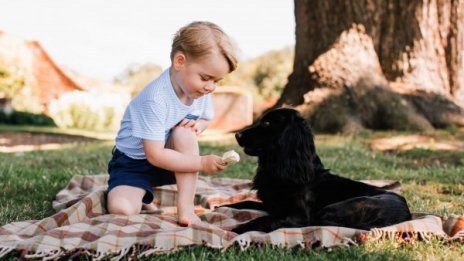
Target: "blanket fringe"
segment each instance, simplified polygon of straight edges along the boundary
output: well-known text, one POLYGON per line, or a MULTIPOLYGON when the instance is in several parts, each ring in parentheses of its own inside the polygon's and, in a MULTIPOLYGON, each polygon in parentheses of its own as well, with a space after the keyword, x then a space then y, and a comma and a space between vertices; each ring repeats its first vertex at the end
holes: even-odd
POLYGON ((161 247, 154 245, 156 246, 154 246, 150 248, 145 250, 137 255, 137 258, 146 257, 150 256, 151 255, 163 253, 167 253, 168 252, 177 249, 175 248, 167 248, 161 247))
POLYGON ((124 248, 119 251, 120 252, 115 254, 119 254, 119 255, 112 257, 111 260, 119 261, 120 260, 125 257, 128 252, 133 248, 131 247, 127 247, 129 248, 124 248))
POLYGON ((24 257, 27 259, 33 259, 42 258, 42 260, 50 260, 57 259, 62 256, 66 254, 65 253, 63 250, 57 249, 58 250, 43 251, 32 253, 25 254, 24 257))
POLYGON ((105 259, 116 260, 120 260, 126 257, 126 256, 130 251, 134 253, 135 246, 130 246, 132 247, 123 248, 117 251, 94 251, 86 249, 84 250, 79 250, 79 253, 84 255, 87 256, 92 257, 92 260, 101 260, 105 259))
POLYGON ((42 259, 45 260, 54 260, 59 258, 57 257, 60 257, 65 254, 65 252, 61 250, 55 251, 56 253, 52 254, 54 253, 49 253, 49 255, 48 255, 42 259))
POLYGON ((432 232, 426 232, 422 231, 412 232, 389 231, 387 231, 380 229, 374 228, 373 227, 368 234, 368 240, 377 241, 382 239, 397 240, 398 242, 407 243, 414 242, 418 239, 421 239, 426 242, 430 242, 431 239, 435 237, 440 237, 432 232))
POLYGON ((344 237, 341 242, 340 244, 347 247, 352 246, 356 246, 358 245, 353 239, 348 237, 344 237))
POLYGON ((306 245, 304 241, 298 240, 297 243, 298 246, 302 248, 300 249, 305 249, 306 245))
POLYGON ((12 247, 0 247, 0 258, 4 257, 5 256, 16 248, 12 247))
POLYGON ((251 245, 251 241, 248 239, 242 239, 244 238, 240 239, 237 241, 242 251, 248 249, 250 246, 251 245))
MULTIPOLYGON (((80 253, 90 256, 95 260, 111 259, 117 261, 126 258, 129 253, 130 259, 136 259, 164 253, 175 250, 177 248, 168 248, 154 244, 153 246, 145 245, 134 245, 130 247, 124 248, 116 252, 108 252, 100 251, 96 252, 87 250, 80 250, 80 253)), ((446 239, 442 237, 438 236, 431 232, 418 231, 416 232, 410 232, 390 231, 374 228, 367 233, 368 240, 376 241, 384 239, 395 240, 399 243, 411 243, 419 239, 429 242, 435 237, 441 238, 448 242, 459 241, 464 241, 464 230, 457 233, 452 237, 446 239)), ((28 259, 32 259, 55 260, 66 255, 68 253, 63 249, 55 249, 57 250, 43 251, 32 253, 27 253, 24 257, 28 259)), ((239 246, 242 251, 247 250, 253 243, 249 237, 239 236, 224 246, 221 252, 225 252, 229 247, 235 243, 239 246)), ((342 246, 359 245, 353 238, 344 237, 339 245, 342 246)), ((0 258, 4 257, 15 249, 15 247, 0 247, 0 258)), ((304 249, 308 246, 306 242, 298 241, 296 245, 304 249)), ((282 247, 284 245, 272 244, 276 246, 282 247)))
POLYGON ((96 252, 92 254, 91 255, 93 260, 102 260, 102 259, 107 257, 111 254, 113 253, 99 251, 97 252, 96 252))
MULTIPOLYGON (((462 231, 457 232, 454 236, 449 239, 451 241, 463 241, 464 243, 464 230, 460 230, 462 231)), ((1 254, 0 256, 1 258, 1 254)))

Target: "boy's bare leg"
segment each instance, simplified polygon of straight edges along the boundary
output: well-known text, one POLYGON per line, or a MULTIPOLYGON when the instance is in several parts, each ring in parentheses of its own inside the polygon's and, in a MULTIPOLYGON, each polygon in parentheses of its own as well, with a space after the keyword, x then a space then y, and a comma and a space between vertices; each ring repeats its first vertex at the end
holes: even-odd
POLYGON ((196 182, 198 177, 198 173, 176 173, 176 179, 178 190, 178 200, 177 204, 178 212, 178 220, 181 225, 190 225, 201 221, 199 217, 194 213, 194 199, 196 188, 196 182))
POLYGON ((107 200, 107 208, 109 213, 113 214, 132 215, 139 214, 142 206, 142 199, 146 192, 144 189, 139 188, 125 185, 121 185, 114 188, 108 193, 107 200))
MULTIPOLYGON (((198 173, 175 173, 178 192, 178 198, 177 203, 179 224, 184 225, 190 225, 201 221, 199 217, 194 212, 194 200, 198 175, 198 173)), ((172 132, 168 143, 168 147, 185 154, 195 155, 199 155, 199 149, 197 137, 194 131, 188 128, 180 127, 175 127, 172 132)))

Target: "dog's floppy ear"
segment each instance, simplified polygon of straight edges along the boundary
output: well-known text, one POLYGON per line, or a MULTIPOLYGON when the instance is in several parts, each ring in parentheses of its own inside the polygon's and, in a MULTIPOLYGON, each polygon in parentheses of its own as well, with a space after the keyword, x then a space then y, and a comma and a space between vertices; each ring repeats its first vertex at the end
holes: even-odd
MULTIPOLYGON (((322 162, 316 151, 314 140, 314 136, 310 127, 309 123, 298 113, 294 120, 296 126, 292 127, 294 132, 294 136, 297 141, 301 146, 301 150, 308 150, 308 148, 310 152, 309 159, 310 157, 315 172, 327 171, 322 162), (301 144, 300 142, 301 139, 301 144)), ((292 136, 292 133, 287 134, 292 136)), ((291 133, 291 130, 287 131, 291 133)), ((286 149, 292 149, 291 147, 286 149)))
POLYGON ((286 178, 294 179, 298 183, 311 181, 312 178, 315 172, 315 167, 314 163, 319 163, 322 165, 319 158, 315 152, 315 148, 312 131, 311 130, 308 123, 300 116, 296 116, 287 124, 278 141, 278 145, 281 155, 286 155, 281 158, 281 165, 283 173, 288 173, 286 178))
POLYGON ((285 151, 293 151, 297 150, 312 154, 315 153, 315 149, 313 135, 308 123, 300 116, 296 116, 288 122, 282 132, 278 141, 279 146, 285 151))

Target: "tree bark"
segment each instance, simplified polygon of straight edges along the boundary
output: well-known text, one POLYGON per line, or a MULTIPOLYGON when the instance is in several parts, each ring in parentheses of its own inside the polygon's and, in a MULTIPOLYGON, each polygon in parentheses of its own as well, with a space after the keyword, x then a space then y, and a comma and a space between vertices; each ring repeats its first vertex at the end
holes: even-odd
POLYGON ((309 0, 295 0, 296 36, 295 56, 293 72, 276 106, 290 105, 297 107, 318 129, 326 131, 345 131, 353 128, 426 130, 435 127, 445 127, 452 124, 464 125, 464 66, 463 61, 464 39, 464 0, 360 0, 356 1, 342 0, 325 1, 309 0))

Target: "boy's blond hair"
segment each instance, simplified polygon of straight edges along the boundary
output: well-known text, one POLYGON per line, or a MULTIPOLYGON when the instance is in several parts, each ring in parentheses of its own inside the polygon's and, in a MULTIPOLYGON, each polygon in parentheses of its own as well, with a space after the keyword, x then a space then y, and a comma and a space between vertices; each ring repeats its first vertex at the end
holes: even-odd
POLYGON ((237 68, 238 60, 235 51, 235 47, 228 35, 218 26, 215 23, 199 21, 197 22, 193 22, 179 29, 174 37, 170 56, 172 61, 177 52, 183 52, 187 57, 198 58, 210 54, 212 51, 217 50, 224 56, 229 66, 229 72, 233 71, 237 68))

